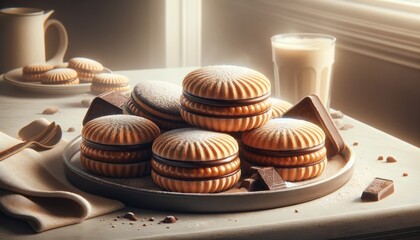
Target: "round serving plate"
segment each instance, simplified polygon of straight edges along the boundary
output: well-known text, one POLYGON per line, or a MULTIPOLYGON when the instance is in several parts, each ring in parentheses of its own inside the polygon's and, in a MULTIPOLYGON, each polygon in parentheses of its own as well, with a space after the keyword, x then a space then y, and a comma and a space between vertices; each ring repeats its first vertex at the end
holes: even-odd
POLYGON ((319 198, 339 189, 352 177, 355 159, 353 151, 347 144, 342 153, 331 158, 322 174, 318 177, 313 179, 301 182, 295 183, 286 182, 287 187, 279 190, 249 192, 243 189, 234 188, 224 192, 203 194, 169 192, 162 190, 153 183, 150 176, 138 178, 109 178, 93 174, 84 169, 80 162, 80 145, 82 140, 80 136, 70 142, 65 148, 63 157, 66 177, 72 184, 85 191, 95 194, 119 200, 128 205, 143 208, 159 210, 187 212, 237 212, 257 210, 276 208, 305 202, 319 198))
MULTIPOLYGON (((39 82, 25 82, 22 78, 22 68, 18 68, 8 72, 3 75, 3 79, 8 83, 23 90, 33 92, 48 94, 56 94, 60 95, 67 94, 72 94, 90 92, 90 88, 91 84, 89 83, 84 83, 72 85, 54 85, 42 84, 39 82)), ((111 73, 111 69, 105 68, 102 72, 111 73)))

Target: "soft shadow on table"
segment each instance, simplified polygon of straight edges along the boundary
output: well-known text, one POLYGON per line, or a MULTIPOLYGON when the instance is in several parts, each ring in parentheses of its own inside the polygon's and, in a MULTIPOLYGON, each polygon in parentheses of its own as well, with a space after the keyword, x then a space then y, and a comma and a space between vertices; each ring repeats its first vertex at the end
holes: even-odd
POLYGON ((0 227, 4 229, 3 231, 6 232, 6 231, 15 234, 34 234, 34 232, 30 225, 25 222, 22 220, 18 220, 14 218, 12 218, 0 212, 0 227))

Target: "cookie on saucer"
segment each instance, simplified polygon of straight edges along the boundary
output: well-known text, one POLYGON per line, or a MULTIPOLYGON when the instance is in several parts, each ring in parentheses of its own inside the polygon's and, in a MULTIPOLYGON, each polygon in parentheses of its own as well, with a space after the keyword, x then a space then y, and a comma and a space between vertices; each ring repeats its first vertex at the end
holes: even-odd
POLYGON ((153 182, 162 188, 169 191, 189 193, 211 193, 224 191, 229 189, 235 185, 239 180, 241 175, 240 165, 240 161, 238 153, 238 145, 235 139, 228 134, 216 132, 195 128, 184 128, 166 132, 157 138, 154 142, 152 148, 153 153, 151 174, 153 182))
POLYGON ((160 81, 146 81, 138 83, 134 88, 129 99, 124 110, 129 114, 136 115, 144 117, 156 123, 162 131, 166 131, 174 129, 187 127, 190 126, 181 116, 180 111, 180 97, 182 94, 182 88, 179 86, 171 83, 160 81))
POLYGON ((259 128, 243 133, 242 137, 241 154, 241 160, 245 161, 252 166, 261 167, 274 167, 279 174, 284 180, 293 182, 307 180, 319 176, 323 171, 327 163, 327 158, 325 144, 325 133, 321 128, 311 122, 290 118, 280 118, 270 120, 267 124, 259 128))
POLYGON ((103 71, 104 68, 102 64, 94 60, 88 58, 80 57, 76 57, 71 59, 70 59, 68 63, 68 67, 76 70, 78 74, 81 83, 91 83, 93 78, 96 74, 98 74, 103 71))
POLYGON ((270 101, 271 90, 270 81, 262 74, 257 71, 244 67, 224 65, 218 66, 208 66, 197 69, 189 73, 182 82, 183 92, 181 99, 181 116, 191 125, 216 131, 225 132, 233 132, 244 131, 260 127, 266 123, 271 117, 271 99, 270 101))
POLYGON ((75 70, 68 68, 56 68, 58 69, 53 69, 48 71, 44 73, 41 79, 41 83, 43 84, 54 85, 70 85, 79 84, 79 81, 77 73, 75 70))
POLYGON ((93 119, 84 125, 82 131, 82 142, 80 148, 80 160, 83 166, 90 172, 101 175, 111 177, 139 177, 150 173, 150 162, 152 154, 151 148, 153 142, 160 134, 159 128, 151 121, 141 117, 126 115, 110 115, 93 119))
POLYGON ((98 94, 110 91, 122 92, 126 92, 130 90, 129 81, 129 79, 125 76, 120 74, 110 73, 102 73, 95 75, 92 80, 91 91, 92 92, 98 94))
POLYGON ((33 64, 29 64, 24 66, 22 70, 22 78, 24 81, 31 82, 35 82, 40 81, 43 74, 48 71, 54 68, 54 66, 50 64, 44 63, 35 63, 33 64))

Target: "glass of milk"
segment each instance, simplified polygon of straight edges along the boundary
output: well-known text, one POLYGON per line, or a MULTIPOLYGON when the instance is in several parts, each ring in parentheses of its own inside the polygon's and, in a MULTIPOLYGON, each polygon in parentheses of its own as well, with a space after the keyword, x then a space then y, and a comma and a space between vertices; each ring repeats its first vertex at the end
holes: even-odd
POLYGON ((328 109, 330 101, 331 81, 332 69, 334 61, 336 39, 332 36, 322 34, 304 33, 292 33, 288 34, 282 34, 276 35, 271 38, 275 80, 274 82, 273 95, 294 104, 304 97, 310 94, 317 94, 324 104, 328 109))

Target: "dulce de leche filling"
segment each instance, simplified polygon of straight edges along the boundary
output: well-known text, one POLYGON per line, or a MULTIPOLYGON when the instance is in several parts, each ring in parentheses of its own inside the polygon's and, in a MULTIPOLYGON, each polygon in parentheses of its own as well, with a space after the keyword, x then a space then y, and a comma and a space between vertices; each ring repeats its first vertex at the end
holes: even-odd
POLYGON ((189 181, 204 181, 218 179, 228 177, 237 174, 240 170, 240 160, 237 153, 233 155, 226 158, 208 161, 180 161, 163 158, 153 153, 152 163, 151 163, 153 171, 158 175, 176 180, 189 181))

